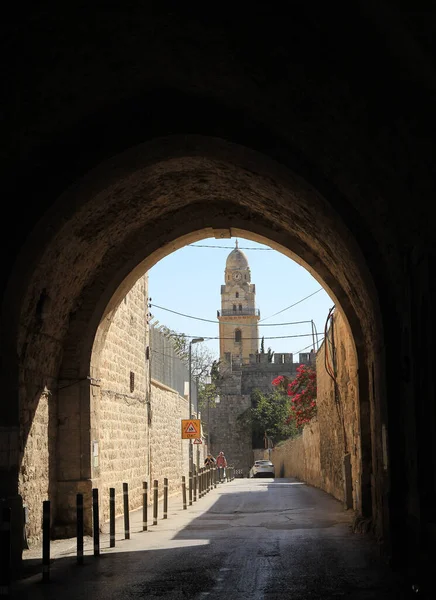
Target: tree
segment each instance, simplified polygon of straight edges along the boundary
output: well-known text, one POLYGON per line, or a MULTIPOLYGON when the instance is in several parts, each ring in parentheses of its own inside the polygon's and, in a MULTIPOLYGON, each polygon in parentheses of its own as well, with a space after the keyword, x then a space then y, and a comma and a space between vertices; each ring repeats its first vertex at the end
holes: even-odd
MULTIPOLYGON (((206 380, 210 373, 212 366, 215 361, 213 353, 207 348, 199 344, 195 344, 195 350, 191 354, 191 364, 192 378, 196 381, 206 383, 206 380)), ((189 345, 190 341, 186 334, 172 330, 165 326, 161 326, 161 331, 167 338, 171 340, 178 356, 188 365, 189 360, 189 345)))
POLYGON ((214 360, 210 368, 210 378, 199 380, 198 385, 198 403, 200 410, 211 407, 215 407, 218 394, 218 389, 217 385, 220 378, 218 367, 219 367, 219 361, 214 360))
POLYGON ((290 398, 290 409, 287 422, 294 421, 299 429, 309 422, 317 413, 316 398, 317 394, 316 377, 316 371, 314 367, 305 364, 298 367, 296 373, 296 377, 290 382, 288 378, 283 376, 279 376, 272 381, 272 383, 282 395, 290 398))
POLYGON ((300 432, 293 421, 287 422, 290 409, 290 399, 284 394, 276 390, 274 392, 266 394, 255 388, 251 395, 251 408, 248 409, 238 417, 239 427, 251 427, 252 432, 253 446, 258 447, 263 446, 265 435, 273 439, 275 443, 293 437, 300 432))
POLYGON ((260 353, 263 354, 265 350, 264 343, 264 336, 262 336, 261 342, 260 353))
POLYGON ((267 352, 268 358, 268 362, 272 364, 274 352, 269 346, 267 352))

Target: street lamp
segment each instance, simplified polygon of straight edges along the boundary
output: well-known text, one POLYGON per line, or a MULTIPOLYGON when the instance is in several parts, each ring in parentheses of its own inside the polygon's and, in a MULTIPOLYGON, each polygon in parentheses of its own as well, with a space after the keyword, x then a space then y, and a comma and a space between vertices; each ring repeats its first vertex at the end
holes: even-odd
MULTIPOLYGON (((189 344, 189 418, 192 419, 192 359, 192 344, 202 342, 204 341, 204 338, 193 338, 189 344)), ((193 472, 193 449, 192 440, 190 437, 189 444, 189 469, 192 474, 193 472)))

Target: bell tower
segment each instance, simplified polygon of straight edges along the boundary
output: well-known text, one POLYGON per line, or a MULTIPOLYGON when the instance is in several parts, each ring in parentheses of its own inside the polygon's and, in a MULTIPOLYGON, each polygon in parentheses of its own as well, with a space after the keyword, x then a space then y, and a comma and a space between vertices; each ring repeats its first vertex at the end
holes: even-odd
POLYGON ((249 362, 249 355, 258 352, 258 322, 260 318, 260 312, 255 306, 255 285, 251 283, 251 274, 246 255, 239 249, 237 239, 235 247, 227 258, 224 275, 225 284, 221 286, 221 309, 218 313, 220 344, 220 360, 225 361, 232 357, 232 361, 240 361, 245 364, 249 362))

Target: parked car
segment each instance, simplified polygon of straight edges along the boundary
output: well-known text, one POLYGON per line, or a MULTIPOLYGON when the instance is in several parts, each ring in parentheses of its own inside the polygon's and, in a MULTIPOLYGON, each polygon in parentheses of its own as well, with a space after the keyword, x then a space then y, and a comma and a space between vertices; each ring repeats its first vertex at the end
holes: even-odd
POLYGON ((273 463, 269 460, 256 460, 250 470, 249 476, 252 478, 261 477, 275 477, 275 468, 273 463))

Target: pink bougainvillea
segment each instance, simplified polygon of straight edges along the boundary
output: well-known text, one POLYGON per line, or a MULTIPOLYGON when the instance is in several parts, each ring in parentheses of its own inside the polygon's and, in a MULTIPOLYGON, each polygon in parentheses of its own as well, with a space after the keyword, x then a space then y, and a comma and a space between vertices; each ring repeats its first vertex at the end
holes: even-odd
POLYGON ((316 370, 310 365, 300 365, 297 369, 295 378, 290 383, 287 377, 279 376, 274 379, 271 383, 278 389, 290 396, 291 400, 290 413, 287 422, 295 420, 297 427, 301 427, 310 422, 317 412, 316 401, 317 390, 316 385, 316 370))

